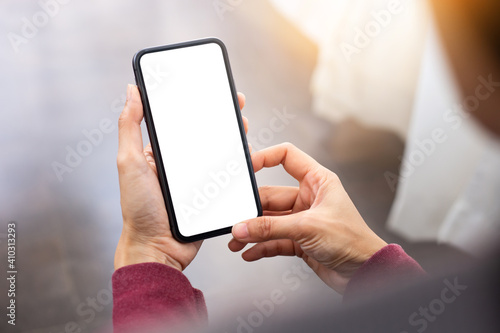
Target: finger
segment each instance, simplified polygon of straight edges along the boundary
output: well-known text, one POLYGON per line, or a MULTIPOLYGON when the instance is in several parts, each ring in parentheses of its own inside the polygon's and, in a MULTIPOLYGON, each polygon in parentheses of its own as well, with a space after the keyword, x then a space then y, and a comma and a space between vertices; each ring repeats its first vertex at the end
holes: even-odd
POLYGON ((148 144, 144 149, 144 155, 148 163, 155 164, 154 155, 153 151, 152 150, 151 144, 148 144))
POLYGON ((259 151, 252 154, 252 162, 255 173, 265 167, 267 168, 276 166, 282 164, 285 170, 293 177, 300 182, 308 172, 314 169, 318 169, 320 166, 314 159, 290 143, 284 143, 279 145, 273 146, 259 151))
POLYGON ((129 85, 127 89, 127 101, 119 119, 119 145, 118 154, 126 156, 131 153, 142 153, 143 149, 142 134, 140 125, 143 118, 143 109, 142 104, 137 86, 133 85, 129 85))
POLYGON ((232 229, 233 237, 238 241, 247 243, 252 242, 259 242, 276 239, 294 239, 295 236, 299 234, 298 225, 302 213, 297 213, 297 214, 278 216, 264 216, 252 219, 235 225, 232 229))
POLYGON ((242 250, 247 244, 248 243, 243 243, 233 238, 232 238, 230 242, 228 244, 229 249, 233 252, 237 252, 242 250))
POLYGON ((248 128, 249 124, 247 123, 249 123, 247 118, 244 116, 242 116, 243 126, 244 124, 245 133, 248 134, 248 128))
POLYGON ((246 102, 246 98, 244 94, 240 92, 238 92, 237 95, 240 108, 240 110, 244 108, 246 102))
POLYGON ((299 187, 273 186, 263 186, 259 188, 259 194, 263 211, 264 210, 273 211, 286 211, 292 209, 296 201, 299 191, 299 187))
POLYGON ((295 245, 293 241, 287 239, 285 240, 275 240, 256 244, 242 254, 242 258, 246 261, 255 261, 264 258, 279 256, 300 256, 302 252, 299 247, 295 245))
POLYGON ((152 147, 151 144, 148 144, 144 149, 144 153, 149 153, 147 154, 153 155, 152 147))

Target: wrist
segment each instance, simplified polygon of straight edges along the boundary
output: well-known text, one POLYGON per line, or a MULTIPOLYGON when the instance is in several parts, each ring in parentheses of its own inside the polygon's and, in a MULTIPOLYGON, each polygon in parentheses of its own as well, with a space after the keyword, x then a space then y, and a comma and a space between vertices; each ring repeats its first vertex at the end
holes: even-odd
POLYGON ((122 267, 135 264, 146 263, 161 263, 176 269, 182 272, 182 266, 175 260, 156 247, 153 243, 151 243, 135 240, 128 237, 122 233, 116 250, 114 262, 115 270, 117 270, 122 267))

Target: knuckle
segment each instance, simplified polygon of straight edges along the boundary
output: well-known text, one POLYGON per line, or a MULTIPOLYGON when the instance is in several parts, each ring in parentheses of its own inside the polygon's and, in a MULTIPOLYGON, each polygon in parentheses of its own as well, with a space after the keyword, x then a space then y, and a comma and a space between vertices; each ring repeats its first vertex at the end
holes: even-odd
POLYGON ((269 206, 269 202, 271 198, 271 193, 270 188, 271 190, 271 186, 266 185, 264 186, 259 187, 259 191, 260 201, 261 201, 263 210, 266 210, 269 206))
POLYGON ((119 170, 124 168, 124 167, 127 163, 127 159, 125 155, 123 153, 119 153, 117 156, 117 166, 119 170))
POLYGON ((120 152, 117 156, 117 164, 118 170, 123 170, 129 166, 134 164, 138 159, 135 155, 137 155, 129 152, 122 153, 124 152, 120 152))
POLYGON ((285 142, 282 144, 284 148, 288 150, 292 150, 296 149, 295 145, 289 142, 285 142))
POLYGON ((329 177, 331 181, 335 184, 340 184, 341 182, 340 178, 339 177, 336 173, 332 172, 330 172, 330 177, 329 177))
POLYGON ((259 224, 257 226, 257 237, 264 239, 268 239, 272 234, 272 218, 268 216, 264 216, 261 220, 259 224))
POLYGON ((119 129, 123 128, 127 123, 128 121, 128 117, 126 113, 127 112, 122 112, 119 117, 118 121, 118 125, 119 129))
POLYGON ((264 257, 268 257, 270 256, 270 252, 268 247, 263 244, 258 244, 259 247, 261 252, 261 256, 264 257))
POLYGON ((259 193, 262 197, 266 198, 268 195, 271 189, 271 186, 267 185, 266 185, 259 187, 259 193))
POLYGON ((265 192, 270 190, 272 187, 273 186, 268 185, 264 185, 260 187, 261 191, 265 192))
POLYGON ((276 242, 275 247, 275 252, 279 254, 281 254, 285 252, 285 250, 283 244, 280 242, 276 242))

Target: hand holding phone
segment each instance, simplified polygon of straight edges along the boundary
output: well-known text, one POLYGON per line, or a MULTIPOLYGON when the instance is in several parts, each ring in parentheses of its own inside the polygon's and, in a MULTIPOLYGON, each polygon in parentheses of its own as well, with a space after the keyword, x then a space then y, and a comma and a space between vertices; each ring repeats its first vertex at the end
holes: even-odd
POLYGON ((189 242, 228 233, 234 223, 261 215, 261 207, 249 152, 226 50, 222 42, 216 39, 205 39, 191 42, 147 49, 138 52, 134 58, 134 69, 143 104, 145 117, 160 183, 173 235, 178 241, 189 242))
MULTIPOLYGON (((156 262, 168 265, 181 271, 186 268, 196 255, 203 241, 188 243, 180 243, 173 238, 170 228, 163 198, 157 175, 157 170, 151 146, 147 145, 144 149, 140 124, 143 118, 143 108, 138 90, 136 86, 129 85, 127 92, 127 103, 120 117, 119 138, 118 166, 120 185, 121 202, 123 217, 123 230, 115 253, 115 270, 128 265, 149 262, 156 262)), ((239 103, 242 108, 246 102, 243 94, 238 94, 239 103)), ((247 120, 243 117, 245 128, 247 128, 247 120)))

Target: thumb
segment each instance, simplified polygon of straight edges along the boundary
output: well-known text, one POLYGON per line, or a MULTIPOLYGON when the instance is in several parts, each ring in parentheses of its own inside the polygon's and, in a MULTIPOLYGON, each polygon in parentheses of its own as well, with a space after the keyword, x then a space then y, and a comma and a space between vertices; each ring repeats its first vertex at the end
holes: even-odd
POLYGON ((282 216, 264 216, 249 220, 235 225, 232 229, 233 237, 240 242, 251 243, 279 239, 294 239, 297 234, 297 227, 300 213, 282 216))
POLYGON ((127 88, 127 101, 119 119, 119 155, 126 155, 133 152, 142 154, 143 148, 141 129, 140 125, 143 117, 143 109, 138 88, 134 85, 129 85, 127 88))

